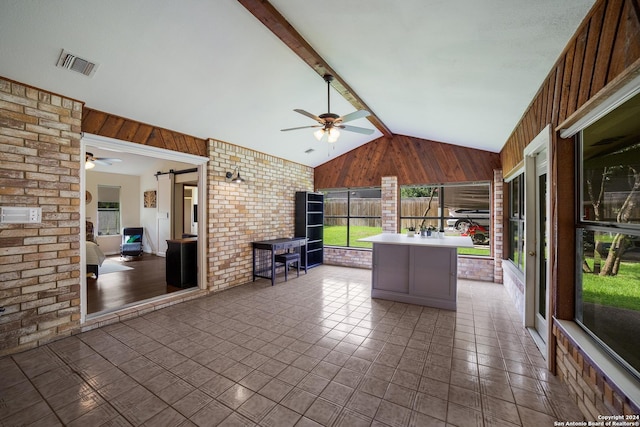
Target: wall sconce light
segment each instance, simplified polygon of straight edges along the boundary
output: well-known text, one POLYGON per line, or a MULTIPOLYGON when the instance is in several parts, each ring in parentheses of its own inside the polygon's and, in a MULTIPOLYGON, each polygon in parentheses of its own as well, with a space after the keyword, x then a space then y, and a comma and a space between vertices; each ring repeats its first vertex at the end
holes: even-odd
POLYGON ((235 167, 234 172, 226 172, 226 179, 231 182, 240 183, 245 182, 245 179, 244 179, 240 176, 239 167, 235 167))

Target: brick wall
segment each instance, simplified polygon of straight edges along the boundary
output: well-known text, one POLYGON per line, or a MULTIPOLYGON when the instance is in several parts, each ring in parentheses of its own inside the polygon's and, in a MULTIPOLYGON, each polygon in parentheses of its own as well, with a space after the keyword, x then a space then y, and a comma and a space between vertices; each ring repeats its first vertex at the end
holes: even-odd
POLYGON ((566 336, 561 328, 554 324, 553 331, 556 347, 556 365, 558 375, 567 386, 571 395, 577 403, 582 413, 589 419, 598 420, 598 415, 618 414, 623 415, 640 415, 640 408, 632 403, 603 372, 597 365, 587 358, 581 348, 566 336))
POLYGON ((82 103, 63 97, 0 78, 0 206, 42 207, 42 222, 38 224, 0 224, 0 305, 6 309, 0 316, 0 355, 35 347, 56 337, 67 335, 78 326, 80 317, 79 213, 80 134, 82 103))
MULTIPOLYGON (((327 264, 348 267, 372 269, 372 251, 353 248, 343 248, 331 247, 324 249, 324 263, 327 264)), ((494 259, 486 257, 480 257, 458 256, 458 278, 482 281, 494 281, 493 272, 494 259)))
POLYGON ((502 263, 503 275, 503 284, 506 290, 515 306, 516 310, 521 314, 523 320, 524 318, 525 301, 524 298, 524 290, 525 286, 524 281, 524 277, 510 261, 506 261, 502 263))
POLYGON ((458 278, 463 279, 494 282, 494 259, 489 257, 458 256, 457 265, 458 278))
POLYGON ((393 176, 388 177, 382 177, 381 187, 382 209, 382 231, 388 233, 398 233, 398 217, 399 219, 398 208, 399 204, 398 199, 398 182, 397 177, 393 176))
POLYGON ((362 250, 347 248, 325 247, 324 250, 324 263, 326 264, 350 267, 372 269, 372 250, 362 250))
POLYGON ((208 143, 210 161, 208 165, 208 228, 207 232, 208 244, 208 285, 210 290, 215 291, 252 281, 252 247, 251 242, 283 237, 293 237, 294 231, 295 191, 313 191, 313 168, 305 166, 227 143, 211 139, 208 143), (235 167, 239 167, 241 176, 245 179, 244 183, 227 182, 224 174, 228 171, 233 172, 235 167))

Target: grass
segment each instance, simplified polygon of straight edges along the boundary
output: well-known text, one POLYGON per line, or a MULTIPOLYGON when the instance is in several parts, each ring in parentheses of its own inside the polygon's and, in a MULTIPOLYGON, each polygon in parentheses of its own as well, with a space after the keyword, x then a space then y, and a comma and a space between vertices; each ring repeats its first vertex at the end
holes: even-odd
POLYGON ((485 256, 490 256, 490 249, 487 245, 487 247, 462 248, 458 248, 458 254, 461 255, 485 256))
MULTIPOLYGON (((381 227, 355 226, 350 226, 350 247, 363 248, 372 248, 372 243, 368 242, 359 242, 358 239, 376 235, 382 233, 381 227)), ((324 226, 324 244, 328 246, 347 246, 347 226, 324 226)), ((487 246, 486 248, 479 247, 477 248, 459 248, 458 253, 462 255, 471 255, 490 256, 490 250, 487 246)), ((406 234, 406 229, 401 231, 406 234)))
MULTIPOLYGON (((355 226, 350 226, 350 243, 351 247, 366 248, 372 248, 372 243, 368 242, 359 242, 358 239, 376 235, 382 233, 381 227, 355 226)), ((347 226, 324 226, 324 244, 328 246, 347 246, 347 226)))
MULTIPOLYGON (((633 310, 640 311, 640 263, 636 262, 622 262, 617 276, 603 276, 587 273, 583 273, 582 287, 583 301, 601 305, 611 306, 633 310)), ((587 261, 589 265, 593 265, 593 259, 588 257, 587 261)))

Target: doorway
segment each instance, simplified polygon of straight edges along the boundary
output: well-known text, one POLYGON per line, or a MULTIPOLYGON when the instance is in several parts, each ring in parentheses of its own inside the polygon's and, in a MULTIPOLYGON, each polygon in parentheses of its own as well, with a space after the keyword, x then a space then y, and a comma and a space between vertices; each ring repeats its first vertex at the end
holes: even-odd
POLYGON ((525 324, 548 364, 550 363, 548 340, 551 335, 549 317, 550 312, 549 295, 549 285, 550 271, 548 261, 549 234, 548 219, 550 215, 549 208, 548 170, 549 160, 550 126, 547 126, 526 148, 524 152, 525 166, 525 250, 526 254, 525 267, 525 324))
MULTIPOLYGON (((174 170, 189 170, 189 184, 196 188, 204 188, 206 184, 206 165, 208 158, 88 134, 84 134, 81 143, 81 153, 83 161, 87 152, 92 152, 95 158, 116 158, 107 168, 100 170, 99 165, 87 172, 83 166, 80 176, 80 191, 85 194, 98 181, 117 181, 122 190, 121 199, 123 226, 144 227, 143 244, 144 253, 140 260, 145 262, 125 264, 129 268, 113 273, 123 277, 131 272, 130 268, 143 269, 153 264, 154 258, 159 258, 163 268, 151 267, 161 273, 161 285, 165 286, 163 249, 157 230, 159 219, 165 213, 170 219, 172 207, 164 211, 159 211, 158 173, 162 170, 169 170, 173 176, 174 170), (100 157, 94 151, 101 151, 100 157)), ((95 196, 92 204, 90 198, 81 200, 81 235, 86 235, 85 227, 88 220, 95 222, 98 219, 95 196)), ((206 287, 204 237, 197 241, 198 286, 190 290, 195 290, 206 287)), ((119 257, 121 238, 120 234, 113 236, 105 236, 100 242, 106 256, 119 257), (107 238, 112 238, 113 242, 107 242, 107 238)), ((107 312, 102 311, 95 314, 88 310, 87 296, 88 288, 87 284, 88 280, 84 280, 81 287, 81 322, 85 322, 88 316, 101 315, 107 312)), ((197 212, 196 217, 206 218, 203 197, 205 192, 191 191, 192 203, 197 212)), ((81 277, 87 277, 87 245, 80 245, 81 265, 81 277)), ((196 235, 205 236, 206 231, 204 224, 201 220, 192 230, 196 235)), ((97 280, 106 286, 100 288, 100 292, 107 292, 109 273, 104 276, 99 275, 97 280)), ((182 214, 183 202, 180 198, 175 204, 182 214)), ((127 306, 114 307, 111 305, 108 312, 116 311, 127 306)), ((136 305, 144 301, 135 301, 136 305)), ((167 293, 153 299, 161 298, 167 293)))

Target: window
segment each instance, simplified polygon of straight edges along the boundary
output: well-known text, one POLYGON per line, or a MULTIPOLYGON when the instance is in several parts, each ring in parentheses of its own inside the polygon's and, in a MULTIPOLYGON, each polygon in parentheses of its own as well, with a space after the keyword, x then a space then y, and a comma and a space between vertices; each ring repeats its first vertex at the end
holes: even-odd
POLYGON ((324 245, 365 248, 372 248, 372 242, 358 242, 359 239, 382 233, 381 206, 381 188, 366 188, 364 189, 345 189, 324 191, 324 245))
POLYGON ((470 255, 490 255, 490 183, 401 186, 400 228, 402 233, 406 231, 408 227, 415 227, 417 231, 422 227, 432 227, 441 231, 456 231, 462 234, 471 236, 474 243, 475 248, 459 248, 458 253, 470 255))
POLYGON ((116 235, 120 234, 120 187, 112 186, 98 186, 98 235, 116 235))
POLYGON ((582 131, 578 139, 578 150, 580 154, 580 175, 578 184, 580 199, 580 209, 576 231, 578 257, 576 293, 576 321, 624 366, 640 379, 640 354, 637 350, 637 341, 633 339, 640 330, 640 123, 637 119, 640 115, 640 94, 626 102, 582 131))
POLYGON ((508 258, 520 271, 524 271, 525 256, 524 255, 525 212, 524 199, 524 172, 511 180, 508 184, 508 201, 509 215, 508 234, 509 238, 507 243, 508 249, 508 258))

